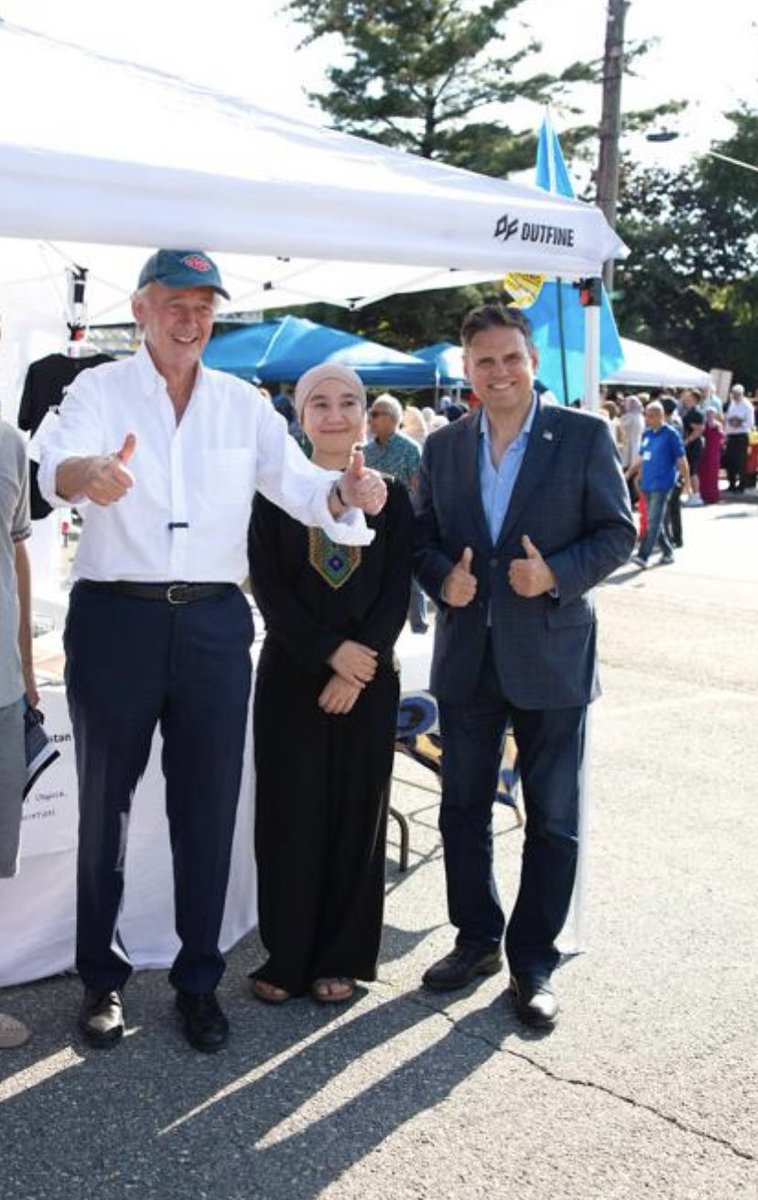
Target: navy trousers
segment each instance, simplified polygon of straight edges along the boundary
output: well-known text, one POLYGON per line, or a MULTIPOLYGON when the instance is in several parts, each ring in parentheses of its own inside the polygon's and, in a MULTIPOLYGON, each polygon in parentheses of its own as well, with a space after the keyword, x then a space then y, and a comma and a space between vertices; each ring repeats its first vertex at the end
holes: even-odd
POLYGON ((486 948, 500 945, 506 925, 494 876, 492 813, 507 724, 512 721, 517 745, 526 819, 520 887, 507 927, 505 946, 510 969, 547 979, 560 958, 554 944, 567 916, 576 873, 579 779, 584 744, 585 708, 526 710, 515 707, 501 691, 490 644, 475 695, 465 703, 439 702, 442 749, 442 798, 440 811, 450 922, 459 929, 457 941, 486 948))
POLYGON ((207 599, 180 606, 110 592, 82 580, 72 590, 65 633, 67 695, 74 731, 80 811, 77 883, 77 967, 85 985, 103 991, 123 987, 132 970, 118 933, 129 817, 134 790, 146 767, 156 724, 163 734, 163 768, 174 873, 175 923, 181 947, 170 974, 170 982, 182 992, 212 992, 223 974, 224 962, 218 944, 226 894, 245 739, 251 672, 252 617, 246 600, 237 588, 207 599))

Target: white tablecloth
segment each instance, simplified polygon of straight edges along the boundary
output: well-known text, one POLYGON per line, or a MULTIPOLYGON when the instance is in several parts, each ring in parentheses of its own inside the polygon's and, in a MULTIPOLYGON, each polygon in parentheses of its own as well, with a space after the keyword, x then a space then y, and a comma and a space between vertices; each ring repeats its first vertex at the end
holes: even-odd
MULTIPOLYGON (((14 879, 0 881, 0 987, 42 978, 74 967, 77 812, 76 777, 71 729, 62 685, 42 687, 41 706, 45 714, 45 728, 62 755, 41 775, 24 804, 20 872, 14 879)), ((119 927, 134 967, 167 968, 179 947, 173 925, 173 884, 160 757, 160 733, 156 733, 149 765, 134 797, 127 854, 124 907, 119 927)), ((225 951, 256 925, 257 916, 255 863, 253 849, 254 781, 252 759, 252 731, 249 727, 221 944, 225 951)), ((427 686, 432 635, 414 636, 406 625, 398 646, 402 664, 403 691, 415 691, 427 686)), ((60 652, 60 632, 65 614, 65 597, 47 602, 37 596, 34 608, 54 625, 52 633, 38 642, 53 663, 60 652)), ((256 613, 257 638, 252 652, 256 662, 263 624, 256 613)))
MULTIPOLYGON (((63 687, 57 684, 41 690, 46 729, 62 755, 40 778, 24 804, 20 873, 12 880, 0 880, 0 986, 36 980, 74 967, 77 806, 73 743, 63 687)), ((160 757, 160 733, 156 733, 148 769, 135 794, 127 854, 124 907, 119 928, 134 967, 167 968, 179 948, 173 925, 173 884, 160 757)), ((252 732, 249 726, 227 901, 221 936, 222 950, 227 950, 255 925, 257 919, 255 866, 253 848, 254 781, 252 758, 252 732)), ((402 669, 402 693, 421 691, 427 687, 433 634, 417 635, 406 625, 396 646, 402 669)), ((572 907, 559 943, 564 953, 574 953, 582 948, 584 939, 586 818, 589 810, 587 787, 582 781, 582 827, 577 880, 572 907)), ((262 623, 256 618, 259 637, 262 623)))
MULTIPOLYGON (((45 727, 62 755, 42 774, 24 803, 20 872, 14 879, 0 881, 0 986, 29 981, 73 968, 75 931, 75 878, 77 823, 76 781, 71 732, 63 686, 43 687, 41 706, 45 714, 45 727)), ((171 964, 179 945, 173 926, 173 884, 160 757, 160 734, 156 734, 148 768, 135 793, 127 854, 124 907, 120 923, 121 935, 135 967, 166 967, 171 964)), ((221 947, 226 950, 256 924, 255 870, 253 851, 253 786, 251 738, 248 734, 228 893, 221 937, 221 947)))

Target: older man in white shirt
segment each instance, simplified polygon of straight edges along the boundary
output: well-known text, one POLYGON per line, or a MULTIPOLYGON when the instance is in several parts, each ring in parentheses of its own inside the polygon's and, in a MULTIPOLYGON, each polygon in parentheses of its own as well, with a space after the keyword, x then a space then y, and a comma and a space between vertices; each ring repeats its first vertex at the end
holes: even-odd
POLYGON ((755 420, 753 405, 745 396, 745 388, 740 384, 735 384, 730 391, 730 399, 725 414, 725 427, 726 441, 724 453, 724 467, 727 475, 729 492, 743 492, 747 484, 746 471, 750 431, 753 429, 755 420))
POLYGON ((304 523, 318 525, 341 544, 362 544, 372 539, 360 510, 379 512, 387 492, 379 474, 365 469, 359 456, 343 475, 321 471, 307 461, 274 408, 246 383, 204 368, 199 360, 211 334, 219 294, 226 296, 216 265, 203 251, 158 250, 144 265, 133 301, 134 318, 144 331, 144 343, 134 358, 84 371, 72 385, 42 449, 39 486, 50 502, 85 508, 65 635, 67 692, 73 723, 79 785, 80 827, 77 891, 77 966, 85 988, 78 1028, 95 1047, 112 1046, 124 1033, 122 992, 132 969, 118 934, 129 812, 133 792, 146 764, 155 727, 160 723, 175 882, 176 928, 182 945, 169 975, 188 1042, 201 1051, 216 1051, 226 1043, 229 1025, 214 994, 225 967, 218 943, 226 891, 241 771, 251 673, 249 649, 253 634, 250 609, 238 586, 246 574, 246 537, 253 493, 258 490, 304 523))

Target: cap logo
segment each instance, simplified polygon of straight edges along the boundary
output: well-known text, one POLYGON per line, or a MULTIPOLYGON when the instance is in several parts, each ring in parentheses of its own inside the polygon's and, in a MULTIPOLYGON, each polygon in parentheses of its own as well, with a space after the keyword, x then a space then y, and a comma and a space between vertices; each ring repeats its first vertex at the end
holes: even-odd
POLYGON ((208 272, 213 270, 212 264, 204 257, 196 255, 189 255, 180 260, 185 266, 193 270, 204 272, 208 272))

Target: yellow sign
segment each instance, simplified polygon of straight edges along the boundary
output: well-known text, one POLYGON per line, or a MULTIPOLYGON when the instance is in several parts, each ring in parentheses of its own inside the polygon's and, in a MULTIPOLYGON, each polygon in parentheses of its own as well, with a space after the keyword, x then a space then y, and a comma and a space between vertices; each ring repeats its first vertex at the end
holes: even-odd
POLYGON ((535 302, 539 295, 546 278, 545 276, 520 272, 510 272, 503 277, 503 286, 510 296, 512 304, 520 308, 525 308, 530 306, 535 302))

